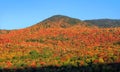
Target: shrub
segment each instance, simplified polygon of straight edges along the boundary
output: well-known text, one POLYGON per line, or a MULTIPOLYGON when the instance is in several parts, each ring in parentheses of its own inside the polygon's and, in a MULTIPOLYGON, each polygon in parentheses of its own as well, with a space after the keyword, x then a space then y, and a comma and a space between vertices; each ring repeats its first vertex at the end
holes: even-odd
POLYGON ((27 42, 35 42, 44 43, 44 41, 41 37, 40 39, 31 39, 25 41, 27 42))
POLYGON ((99 62, 101 63, 105 63, 104 62, 103 58, 99 58, 99 62))
POLYGON ((33 50, 29 52, 31 58, 34 59, 38 58, 40 55, 36 50, 33 50))
POLYGON ((45 47, 42 52, 41 55, 41 57, 46 58, 47 58, 53 55, 52 51, 48 48, 50 47, 45 47))
POLYGON ((120 41, 113 43, 113 45, 120 45, 120 41))

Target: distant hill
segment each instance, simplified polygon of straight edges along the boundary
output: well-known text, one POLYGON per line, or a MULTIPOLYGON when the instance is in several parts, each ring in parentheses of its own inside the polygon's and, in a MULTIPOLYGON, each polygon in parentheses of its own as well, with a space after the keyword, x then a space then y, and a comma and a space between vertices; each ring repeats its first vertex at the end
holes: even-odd
MULTIPOLYGON (((75 18, 67 17, 69 16, 59 15, 56 15, 52 16, 40 22, 29 27, 23 29, 29 29, 34 32, 34 31, 38 31, 39 29, 46 28, 66 28, 78 25, 81 26, 89 26, 87 23, 75 18)), ((5 34, 10 32, 11 31, 13 30, 0 30, 0 34, 5 34)), ((16 28, 16 30, 17 30, 17 29, 16 28)), ((19 29, 18 28, 18 30, 19 30, 19 29)))
POLYGON ((33 30, 38 30, 42 28, 66 28, 78 25, 81 26, 88 26, 90 25, 85 22, 75 18, 68 17, 68 16, 59 15, 55 15, 53 16, 48 18, 44 20, 43 21, 36 24, 30 27, 27 28, 31 28, 33 30))
POLYGON ((116 20, 118 19, 96 19, 94 20, 85 20, 85 22, 86 22, 93 25, 103 28, 114 27, 120 27, 120 19, 116 20))
POLYGON ((0 34, 5 34, 10 32, 10 30, 1 30, 0 28, 0 34))
POLYGON ((79 24, 80 25, 86 25, 85 22, 82 21, 78 19, 69 17, 67 16, 59 15, 55 15, 51 17, 46 19, 43 21, 37 24, 37 25, 40 24, 47 28, 52 27, 60 27, 65 28, 79 24))
MULTIPOLYGON (((119 20, 115 19, 100 19, 86 20, 83 21, 83 20, 78 19, 67 16, 61 15, 56 15, 52 16, 40 22, 29 27, 23 29, 28 29, 32 31, 32 32, 37 31, 43 28, 65 28, 77 26, 86 27, 98 27, 102 28, 115 27, 120 27, 120 20, 118 19, 119 20)), ((5 34, 11 32, 9 31, 14 31, 12 30, 0 30, 0 34, 5 34)))
MULTIPOLYGON (((55 15, 40 22, 32 26, 21 29, 9 30, 0 30, 0 72, 120 72, 120 27, 117 28, 98 28, 102 26, 100 25, 105 25, 105 24, 101 22, 99 27, 96 27, 99 25, 94 25, 99 23, 95 23, 95 24, 66 16, 60 15, 55 15)), ((111 27, 114 22, 113 23, 105 21, 103 22, 111 23, 110 27, 111 27)))

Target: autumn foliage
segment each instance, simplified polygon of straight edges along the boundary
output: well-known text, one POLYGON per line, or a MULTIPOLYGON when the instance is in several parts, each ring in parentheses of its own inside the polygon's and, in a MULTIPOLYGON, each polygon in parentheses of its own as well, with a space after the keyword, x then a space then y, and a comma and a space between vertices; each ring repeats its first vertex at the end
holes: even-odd
POLYGON ((101 64, 114 63, 119 63, 120 61, 120 28, 102 28, 92 27, 80 26, 79 24, 77 25, 66 28, 59 27, 53 28, 54 27, 35 29, 39 27, 35 26, 33 30, 32 27, 23 29, 10 31, 9 33, 1 34, 0 35, 0 68, 17 68, 34 67, 32 68, 38 67, 51 66, 49 65, 58 66, 65 66, 71 64, 69 65, 78 66, 82 66, 92 64, 96 64, 103 63, 101 64))

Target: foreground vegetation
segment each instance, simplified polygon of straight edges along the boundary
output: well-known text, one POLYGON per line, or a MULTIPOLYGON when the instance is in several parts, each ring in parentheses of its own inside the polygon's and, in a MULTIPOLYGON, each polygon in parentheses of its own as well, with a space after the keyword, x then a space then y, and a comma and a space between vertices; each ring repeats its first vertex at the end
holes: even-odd
POLYGON ((79 72, 79 71, 86 72, 91 72, 96 71, 101 72, 101 71, 98 70, 103 70, 102 72, 111 71, 120 71, 119 68, 119 66, 113 66, 115 62, 116 63, 120 64, 120 28, 98 28, 84 27, 74 26, 76 27, 64 28, 48 28, 44 29, 44 28, 34 32, 30 29, 24 29, 8 32, 10 33, 0 34, 0 70, 3 71, 15 71, 19 70, 24 71, 31 71, 36 70, 34 71, 42 70, 48 72, 63 72, 61 71, 70 72, 74 72, 72 71, 79 72), (112 65, 107 65, 110 64, 112 65))

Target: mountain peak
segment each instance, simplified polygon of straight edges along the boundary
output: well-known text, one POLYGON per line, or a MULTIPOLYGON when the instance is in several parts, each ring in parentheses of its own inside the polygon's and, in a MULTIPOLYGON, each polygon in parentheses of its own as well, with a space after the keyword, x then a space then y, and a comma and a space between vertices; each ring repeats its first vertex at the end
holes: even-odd
POLYGON ((52 15, 54 16, 50 16, 53 17, 68 17, 64 15, 52 15))
POLYGON ((42 28, 66 28, 78 25, 81 26, 86 26, 87 25, 86 22, 84 22, 78 19, 69 17, 68 16, 60 15, 55 15, 53 16, 52 16, 46 19, 41 22, 40 22, 35 25, 31 26, 32 30, 34 28, 36 30, 38 30, 42 28))
MULTIPOLYGON (((54 21, 63 19, 67 20, 65 19, 74 19, 76 18, 72 18, 64 15, 54 15, 50 17, 43 21, 49 20, 54 21)), ((78 20, 78 19, 77 18, 77 20, 78 20)))

